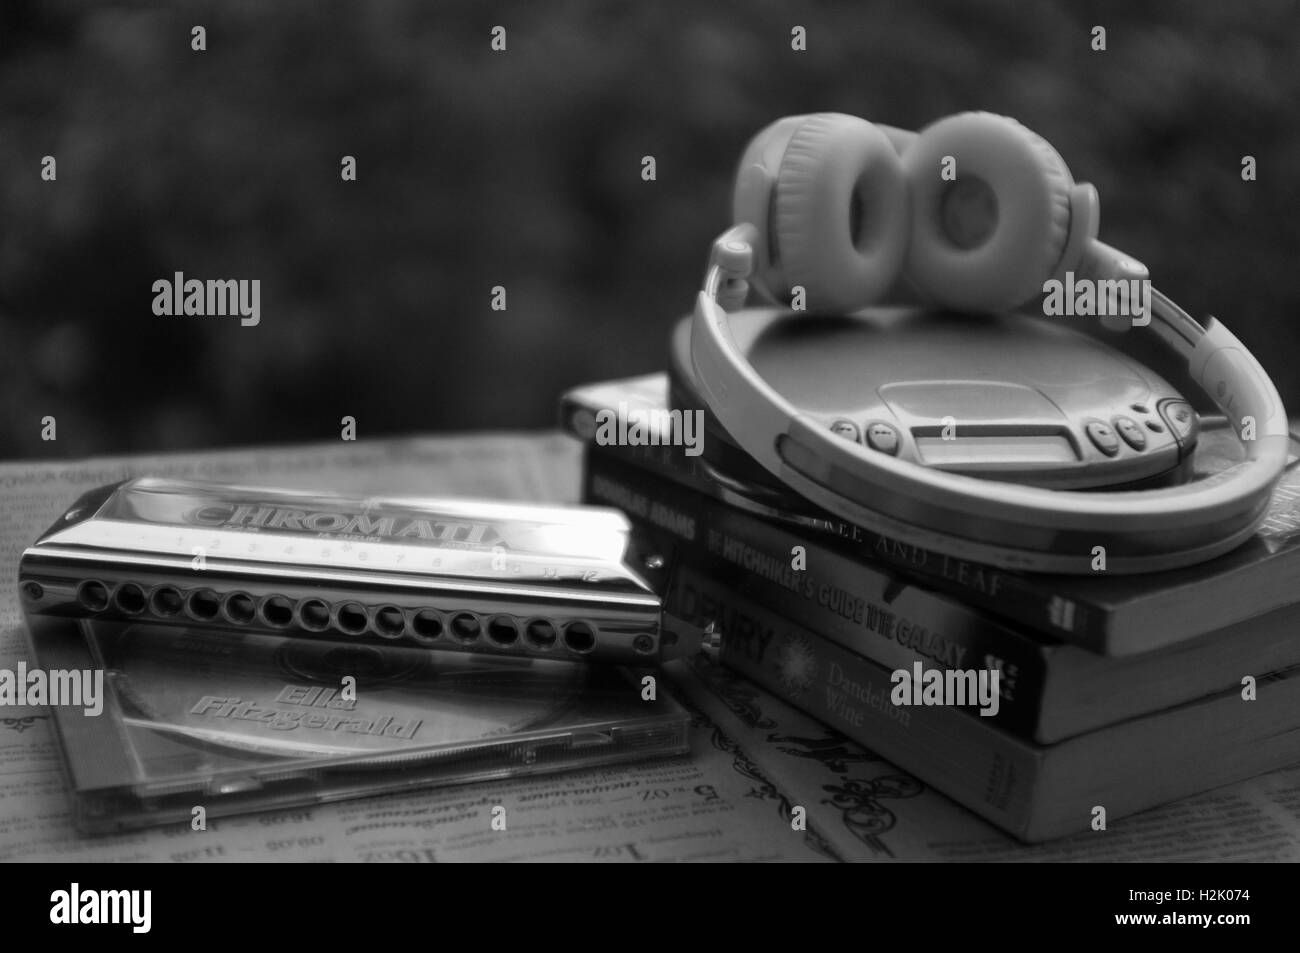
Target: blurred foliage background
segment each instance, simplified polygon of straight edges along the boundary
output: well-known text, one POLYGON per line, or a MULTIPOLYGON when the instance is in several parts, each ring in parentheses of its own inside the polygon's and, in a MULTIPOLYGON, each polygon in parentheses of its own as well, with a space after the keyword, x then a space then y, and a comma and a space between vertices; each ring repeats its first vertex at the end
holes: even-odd
POLYGON ((3 0, 0 24, 0 458, 338 438, 341 416, 355 415, 360 437, 411 431, 550 425, 558 392, 571 384, 661 368, 670 324, 690 307, 711 238, 727 224, 732 168, 748 136, 780 114, 835 109, 914 129, 951 111, 978 108, 1014 115, 1055 143, 1078 179, 1095 182, 1103 197, 1102 237, 1147 262, 1158 286, 1199 314, 1218 313, 1261 358, 1299 410, 1300 128, 1300 17, 1294 0, 1233 3, 946 2, 748 3, 413 0, 174 3, 3 0), (178 270, 190 277, 261 279, 262 323, 246 329, 236 318, 154 317, 152 283, 178 270), (357 156, 358 181, 340 181, 340 157, 357 156), (58 418, 58 442, 40 441, 42 416, 58 418), (58 182, 40 181, 41 157, 57 157, 58 182), (1239 177, 1244 154, 1258 158, 1258 182, 1239 177), (492 286, 507 287, 508 311, 490 310, 492 286), (190 50, 192 25, 206 26, 207 52, 190 50), (793 25, 808 29, 808 52, 791 51, 793 25), (1092 25, 1107 27, 1107 51, 1090 50, 1092 25), (507 52, 490 50, 490 29, 507 27, 507 52), (656 156, 657 181, 641 181, 641 156, 656 156))

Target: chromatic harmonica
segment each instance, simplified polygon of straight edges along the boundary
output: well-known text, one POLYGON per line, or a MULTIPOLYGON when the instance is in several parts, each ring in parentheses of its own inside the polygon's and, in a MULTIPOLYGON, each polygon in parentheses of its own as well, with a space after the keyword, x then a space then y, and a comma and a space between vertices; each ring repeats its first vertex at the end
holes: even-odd
POLYGON ((663 615, 661 597, 666 560, 643 544, 621 512, 597 507, 523 504, 442 499, 356 498, 141 477, 91 491, 79 499, 21 556, 19 589, 24 612, 162 622, 221 630, 244 629, 355 641, 397 641, 441 649, 521 656, 580 659, 645 665, 693 653, 701 647, 703 633, 663 615))

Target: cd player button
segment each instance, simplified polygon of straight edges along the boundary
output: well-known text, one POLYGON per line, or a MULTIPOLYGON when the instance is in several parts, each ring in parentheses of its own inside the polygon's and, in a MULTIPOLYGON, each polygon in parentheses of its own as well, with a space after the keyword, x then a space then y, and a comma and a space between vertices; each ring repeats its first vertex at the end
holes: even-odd
POLYGON ((1114 427, 1124 441, 1134 450, 1141 451, 1146 448, 1146 438, 1144 433, 1135 421, 1128 417, 1120 416, 1113 419, 1114 427))
POLYGON ((1159 406, 1159 412, 1180 443, 1187 439, 1196 428, 1196 416, 1192 407, 1188 402, 1181 400, 1165 400, 1159 406))
POLYGON ((867 443, 873 449, 891 455, 897 455, 899 448, 899 436, 896 430, 888 424, 876 422, 869 425, 867 429, 867 443))
POLYGON ((836 420, 829 426, 832 432, 842 437, 855 443, 859 441, 859 432, 858 427, 854 422, 841 418, 836 420))
POLYGON ((1106 423, 1099 421, 1092 421, 1087 424, 1086 431, 1088 436, 1094 445, 1106 456, 1115 456, 1119 449, 1119 442, 1114 430, 1106 423))

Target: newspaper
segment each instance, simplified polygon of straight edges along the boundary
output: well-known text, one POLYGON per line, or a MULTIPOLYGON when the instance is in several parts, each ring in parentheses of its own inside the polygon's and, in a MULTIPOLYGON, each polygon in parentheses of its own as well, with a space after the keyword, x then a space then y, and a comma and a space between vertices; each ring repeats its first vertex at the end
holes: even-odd
MULTIPOLYGON (((206 831, 194 831, 186 824, 105 837, 83 838, 72 829, 56 737, 47 710, 0 707, 0 860, 429 862, 450 861, 931 860, 1300 860, 1300 768, 1267 776, 1111 824, 1109 830, 1026 848, 899 769, 729 672, 701 659, 669 668, 670 688, 694 714, 690 756, 563 774, 476 784, 209 820, 206 831), (507 830, 494 830, 491 821, 496 806, 506 808, 507 830)), ((497 433, 161 456, 0 465, 0 667, 12 669, 29 655, 14 586, 20 552, 80 493, 102 484, 144 473, 376 495, 408 494, 573 502, 579 493, 579 444, 560 434, 497 433)))
POLYGON ((729 671, 700 661, 693 672, 701 686, 693 694, 719 729, 752 755, 756 769, 776 785, 791 804, 805 805, 810 822, 835 857, 857 861, 1154 861, 1223 862, 1300 860, 1300 765, 1108 823, 1107 828, 1028 847, 878 756, 729 671))

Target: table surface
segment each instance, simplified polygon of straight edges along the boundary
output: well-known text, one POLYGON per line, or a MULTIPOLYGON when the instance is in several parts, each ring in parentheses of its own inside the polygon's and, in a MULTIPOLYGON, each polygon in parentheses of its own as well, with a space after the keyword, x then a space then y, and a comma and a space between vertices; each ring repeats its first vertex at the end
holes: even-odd
MULTIPOLYGON (((109 837, 83 838, 72 827, 59 747, 47 708, 0 707, 0 860, 460 860, 581 859, 626 860, 991 860, 1300 859, 1300 768, 1274 773, 1113 823, 1109 829, 1027 848, 918 781, 877 756, 727 671, 703 661, 665 671, 670 690, 692 715, 690 756, 527 779, 513 779, 212 820, 203 830, 164 828, 109 837), (513 819, 505 832, 490 827, 493 807, 503 807, 513 819), (795 807, 805 808, 806 830, 792 823, 795 807)), ((11 669, 30 656, 14 587, 20 551, 80 493, 113 480, 144 473, 376 495, 408 494, 571 502, 577 499, 581 462, 577 443, 555 432, 501 432, 183 454, 0 464, 0 668, 11 669)))

